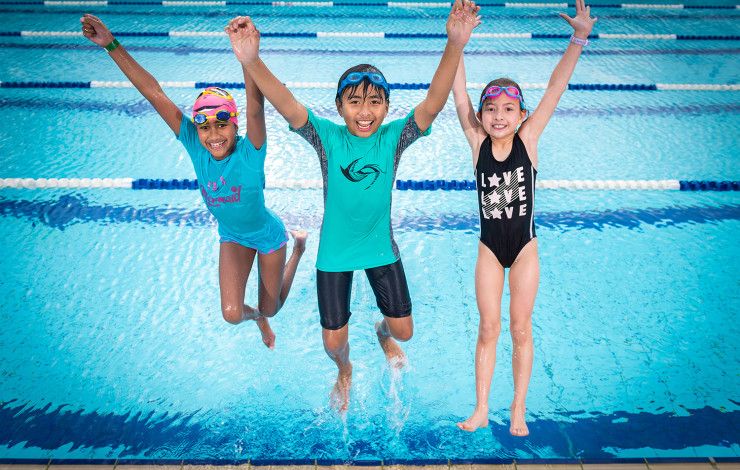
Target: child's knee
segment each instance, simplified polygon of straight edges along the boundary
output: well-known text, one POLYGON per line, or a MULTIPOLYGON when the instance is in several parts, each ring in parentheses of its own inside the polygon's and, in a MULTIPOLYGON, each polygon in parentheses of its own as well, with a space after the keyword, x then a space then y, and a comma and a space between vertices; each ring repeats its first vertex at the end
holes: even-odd
POLYGON ((485 342, 496 341, 498 340, 500 334, 501 328, 500 322, 485 322, 481 321, 479 328, 479 336, 480 340, 485 342))
POLYGON ((404 342, 408 341, 412 338, 413 334, 413 324, 409 324, 407 325, 403 325, 395 328, 391 328, 390 331, 394 339, 398 341, 404 342))
POLYGON ((347 347, 347 343, 343 339, 335 338, 324 338, 324 348, 326 353, 331 357, 337 357, 341 356, 347 347))
POLYGON ((513 342, 518 344, 530 342, 532 341, 532 326, 531 321, 524 321, 518 322, 512 321, 510 325, 510 332, 513 342))
POLYGON ((225 321, 232 324, 237 324, 242 322, 243 318, 243 306, 239 305, 223 305, 222 308, 222 315, 225 321))
POLYGON ((280 305, 276 302, 268 301, 270 302, 261 302, 258 307, 261 316, 266 317, 272 317, 276 315, 280 308, 280 305))

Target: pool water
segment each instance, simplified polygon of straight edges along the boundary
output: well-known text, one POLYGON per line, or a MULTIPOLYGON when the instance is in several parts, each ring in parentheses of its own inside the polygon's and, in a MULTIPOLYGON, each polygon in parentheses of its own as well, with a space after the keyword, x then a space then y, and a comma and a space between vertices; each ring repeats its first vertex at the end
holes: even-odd
MULTIPOLYGON (((0 290, 0 459, 132 459, 155 460, 420 461, 507 459, 740 458, 740 354, 738 350, 740 194, 732 192, 538 190, 535 220, 540 250, 541 282, 533 317, 535 356, 528 401, 529 438, 512 438, 508 432, 508 406, 512 397, 511 348, 506 307, 490 401, 491 427, 468 435, 454 425, 469 414, 475 404, 473 361, 478 320, 473 281, 478 229, 477 201, 473 191, 394 191, 393 224, 414 301, 415 337, 403 346, 411 363, 402 374, 387 367, 372 328, 379 315, 365 276, 354 276, 350 331, 354 372, 351 409, 339 417, 327 403, 337 369, 323 352, 315 290, 315 264, 323 206, 321 189, 267 188, 266 202, 290 227, 305 228, 311 235, 287 304, 271 323, 278 337, 275 352, 263 347, 254 324, 228 325, 219 312, 217 227, 196 191, 137 191, 122 189, 0 189, 0 290)), ((567 92, 540 142, 539 180, 687 179, 740 180, 738 91, 573 91, 567 92)), ((166 125, 134 89, 0 89, 0 108, 9 116, 0 134, 0 178, 194 178, 191 162, 166 125)), ((368 31, 443 33, 445 9, 366 7, 170 7, 139 5, 93 7, 4 4, 2 31, 74 31, 85 10, 100 16, 115 31, 217 31, 233 16, 250 13, 263 32, 368 31)), ((739 83, 738 41, 603 40, 593 40, 577 67, 571 83, 739 83)), ((374 62, 393 83, 429 83, 445 42, 439 39, 307 38, 262 38, 263 58, 282 81, 333 82, 346 68, 359 62, 374 62)), ((125 80, 106 54, 78 37, 0 37, 0 82, 125 80)), ((127 37, 120 40, 159 81, 242 81, 226 38, 127 37)), ((467 47, 468 80, 479 84, 504 73, 523 83, 546 83, 566 40, 475 39, 467 47)), ((631 10, 593 7, 599 33, 739 35, 740 15, 736 10, 631 10)), ((397 179, 473 179, 469 152, 450 101, 433 125, 432 134, 409 147, 401 161, 397 179)), ((267 105, 267 177, 274 182, 321 178, 315 152, 267 105)), ((553 9, 487 8, 480 32, 569 32, 553 9)), ((294 89, 296 97, 321 116, 337 120, 331 89, 294 89)), ((389 120, 402 117, 424 98, 424 90, 393 90, 389 120)), ((189 111, 196 89, 164 88, 180 108, 189 111)), ((536 106, 543 90, 524 88, 526 102, 536 106)), ((246 302, 256 302, 255 275, 250 276, 246 302)), ((244 103, 244 90, 234 90, 237 103, 244 103)))

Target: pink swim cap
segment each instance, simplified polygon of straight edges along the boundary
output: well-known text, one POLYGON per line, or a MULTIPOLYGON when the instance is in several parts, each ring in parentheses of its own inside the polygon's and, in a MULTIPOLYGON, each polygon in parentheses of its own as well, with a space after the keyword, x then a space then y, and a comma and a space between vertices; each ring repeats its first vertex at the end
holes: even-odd
POLYGON ((229 120, 238 126, 238 121, 237 117, 238 113, 237 107, 234 99, 227 91, 217 87, 208 87, 202 92, 198 96, 193 106, 192 118, 195 119, 196 114, 204 114, 208 116, 215 116, 218 111, 225 110, 232 114, 229 120))

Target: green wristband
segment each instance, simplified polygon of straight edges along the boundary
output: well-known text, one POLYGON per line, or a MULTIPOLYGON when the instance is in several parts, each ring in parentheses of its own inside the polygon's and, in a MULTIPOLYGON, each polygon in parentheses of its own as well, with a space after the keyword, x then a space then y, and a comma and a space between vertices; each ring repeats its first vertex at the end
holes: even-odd
POLYGON ((114 38, 109 44, 104 47, 106 51, 111 52, 117 48, 120 44, 117 39, 114 38))

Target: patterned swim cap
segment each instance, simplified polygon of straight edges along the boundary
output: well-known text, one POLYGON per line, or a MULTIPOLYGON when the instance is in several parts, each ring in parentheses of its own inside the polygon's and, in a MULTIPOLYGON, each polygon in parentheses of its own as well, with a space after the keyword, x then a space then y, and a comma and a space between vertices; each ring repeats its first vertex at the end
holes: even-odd
POLYGON ((229 120, 238 126, 238 121, 237 117, 238 113, 235 101, 231 95, 224 89, 217 87, 208 87, 198 95, 193 106, 192 117, 194 120, 197 113, 202 113, 208 116, 214 116, 218 111, 225 110, 232 114, 229 120))

